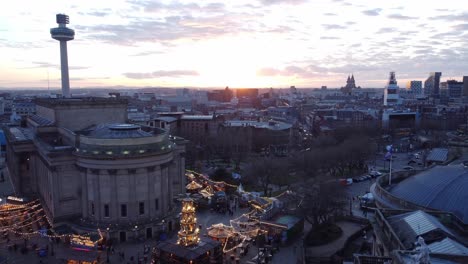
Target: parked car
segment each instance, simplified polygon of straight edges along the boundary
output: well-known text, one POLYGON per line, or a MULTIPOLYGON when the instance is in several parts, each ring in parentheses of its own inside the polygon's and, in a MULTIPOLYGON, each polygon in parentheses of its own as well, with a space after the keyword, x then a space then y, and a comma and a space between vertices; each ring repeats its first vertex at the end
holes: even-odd
POLYGON ((352 178, 353 182, 360 182, 361 181, 360 177, 356 177, 352 178))
POLYGON ((405 170, 413 170, 415 169, 411 166, 406 166, 402 168, 405 170))
POLYGON ((340 179, 339 182, 340 184, 345 186, 350 185, 353 183, 353 179, 349 178, 345 179, 340 179))
POLYGON ((464 167, 468 167, 468 159, 467 161, 463 161, 463 165, 464 167))
POLYGON ((362 176, 363 178, 363 180, 368 180, 372 178, 370 175, 366 175, 362 176))
POLYGON ((376 170, 372 171, 368 174, 372 177, 375 178, 382 175, 382 173, 378 171, 374 171, 376 170))

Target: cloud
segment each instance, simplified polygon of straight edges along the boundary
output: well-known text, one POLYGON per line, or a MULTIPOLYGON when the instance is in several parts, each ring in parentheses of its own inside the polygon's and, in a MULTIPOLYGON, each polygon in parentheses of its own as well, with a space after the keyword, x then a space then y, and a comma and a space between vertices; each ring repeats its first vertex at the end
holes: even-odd
POLYGON ((378 16, 382 10, 381 8, 378 8, 374 9, 366 10, 362 11, 362 13, 368 16, 378 16))
POLYGON ((323 27, 328 30, 341 29, 345 29, 348 27, 336 24, 322 24, 322 28, 323 27))
POLYGON ((306 0, 259 0, 262 4, 267 5, 284 4, 290 4, 294 5, 306 3, 308 1, 306 0))
POLYGON ((263 68, 259 70, 258 69, 257 74, 259 76, 274 76, 281 75, 282 71, 274 68, 263 68))
POLYGON ((333 13, 324 13, 325 16, 337 16, 337 14, 333 13))
POLYGON ((258 70, 257 72, 257 76, 275 76, 296 77, 305 79, 312 78, 318 76, 318 75, 314 70, 314 68, 310 67, 302 67, 291 65, 293 66, 288 66, 283 69, 269 68, 263 68, 258 70))
POLYGON ((468 21, 468 12, 464 12, 464 13, 455 14, 443 15, 431 17, 430 19, 438 20, 453 21, 468 21))
POLYGON ((10 41, 6 39, 0 39, 0 47, 9 48, 27 49, 38 48, 42 48, 43 46, 38 44, 38 42, 26 42, 10 41))
POLYGON ((319 39, 326 40, 334 40, 341 39, 339 37, 331 36, 323 36, 319 39))
POLYGON ((172 77, 177 78, 175 77, 190 76, 195 76, 199 75, 198 72, 194 71, 186 70, 159 70, 161 71, 156 71, 148 73, 133 73, 131 72, 123 73, 124 76, 131 79, 147 79, 163 77, 172 77))
POLYGON ((397 32, 397 28, 391 27, 385 27, 383 28, 382 28, 378 31, 375 33, 379 34, 392 33, 397 32))
POLYGON ((163 54, 163 52, 159 51, 143 51, 145 52, 140 52, 135 54, 129 55, 132 56, 147 56, 155 54, 163 54))
POLYGON ((467 31, 468 29, 468 24, 466 23, 464 24, 459 24, 452 27, 455 29, 461 31, 467 31))
POLYGON ((111 14, 111 9, 109 8, 105 8, 107 9, 99 10, 95 10, 88 12, 78 12, 78 14, 85 16, 92 16, 103 17, 107 16, 111 14))
POLYGON ((127 24, 99 24, 91 26, 77 26, 76 28, 80 30, 85 38, 100 40, 104 42, 121 45, 133 45, 140 42, 157 42, 164 44, 176 40, 186 39, 195 40, 200 40, 218 37, 231 34, 244 33, 251 33, 256 30, 252 25, 258 22, 258 16, 244 13, 227 13, 225 14, 217 14, 209 16, 200 16, 196 17, 187 15, 177 15, 167 16, 163 18, 134 18, 127 24))
POLYGON ((387 16, 387 17, 391 19, 406 20, 412 20, 417 19, 417 17, 403 16, 405 15, 397 14, 391 14, 387 16))
MULTIPOLYGON (((34 66, 28 67, 24 67, 24 69, 39 68, 54 68, 59 69, 61 68, 59 64, 55 64, 47 62, 39 61, 32 61, 34 62, 30 62, 35 65, 34 66)), ((91 68, 87 66, 69 66, 69 69, 72 70, 79 70, 91 68)))

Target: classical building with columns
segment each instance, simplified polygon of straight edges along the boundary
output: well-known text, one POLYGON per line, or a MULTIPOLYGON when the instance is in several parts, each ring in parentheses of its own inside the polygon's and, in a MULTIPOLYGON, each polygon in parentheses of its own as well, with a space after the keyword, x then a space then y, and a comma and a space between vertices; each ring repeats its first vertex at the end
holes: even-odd
POLYGON ((170 230, 176 222, 174 196, 180 193, 185 193, 185 140, 171 135, 162 129, 127 123, 127 101, 119 98, 63 98, 59 99, 36 99, 36 115, 30 116, 22 126, 4 128, 7 139, 7 165, 15 191, 18 196, 40 199, 50 221, 54 223, 64 223, 74 227, 83 227, 107 229, 112 236, 121 241, 137 236, 149 238, 154 236, 164 227, 170 230))

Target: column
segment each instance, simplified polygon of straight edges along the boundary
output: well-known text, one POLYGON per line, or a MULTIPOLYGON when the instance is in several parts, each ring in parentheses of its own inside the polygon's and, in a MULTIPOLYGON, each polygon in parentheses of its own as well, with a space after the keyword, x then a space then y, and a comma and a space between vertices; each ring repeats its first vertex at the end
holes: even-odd
POLYGON ((112 198, 109 205, 109 210, 110 210, 109 214, 111 218, 111 221, 117 221, 120 217, 120 212, 118 194, 117 175, 119 175, 119 170, 116 170, 115 174, 111 176, 111 185, 114 191, 113 193, 112 191, 112 198))
POLYGON ((128 169, 129 185, 129 195, 127 207, 127 213, 129 221, 133 221, 137 220, 138 216, 138 204, 136 200, 136 179, 135 175, 136 173, 136 169, 128 169))
POLYGON ((151 167, 147 167, 146 173, 147 171, 148 189, 147 201, 148 207, 147 205, 148 211, 148 215, 149 219, 156 217, 155 205, 156 193, 152 190, 154 190, 155 180, 155 172, 154 174, 155 168, 156 167, 152 166, 151 167))
POLYGON ((87 176, 86 169, 84 169, 80 167, 79 170, 80 175, 81 179, 81 186, 82 191, 81 195, 82 211, 82 216, 83 218, 87 218, 88 216, 88 189, 87 176))
POLYGON ((161 216, 162 208, 162 198, 163 200, 161 193, 162 195, 162 175, 161 166, 157 166, 155 167, 154 176, 154 183, 153 187, 154 193, 154 198, 152 202, 154 207, 156 206, 155 203, 155 199, 158 199, 159 203, 158 209, 157 211, 155 207, 155 215, 159 217, 161 216))

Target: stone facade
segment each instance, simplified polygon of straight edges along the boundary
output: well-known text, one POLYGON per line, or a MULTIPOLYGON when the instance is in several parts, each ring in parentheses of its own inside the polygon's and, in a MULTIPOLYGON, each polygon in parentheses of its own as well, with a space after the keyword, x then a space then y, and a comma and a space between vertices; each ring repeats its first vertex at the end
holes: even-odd
POLYGON ((39 115, 28 118, 26 127, 11 127, 5 128, 7 139, 7 164, 15 189, 16 195, 40 199, 49 219, 54 222, 70 222, 85 226, 108 228, 122 240, 126 240, 130 236, 137 236, 142 229, 147 229, 144 233, 146 237, 152 237, 164 218, 170 230, 173 220, 170 215, 174 206, 174 196, 185 191, 185 140, 169 136, 165 130, 135 125, 126 123, 126 101, 119 99, 42 99, 37 102, 39 115))

